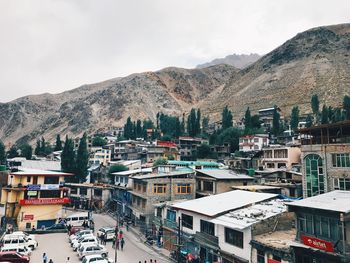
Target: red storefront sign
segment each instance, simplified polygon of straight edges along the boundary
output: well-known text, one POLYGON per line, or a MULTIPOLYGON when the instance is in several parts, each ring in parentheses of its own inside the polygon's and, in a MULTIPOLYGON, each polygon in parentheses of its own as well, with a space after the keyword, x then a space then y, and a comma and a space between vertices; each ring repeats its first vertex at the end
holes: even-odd
POLYGON ((34 220, 34 215, 32 214, 27 214, 25 215, 24 215, 23 219, 26 220, 34 220))
POLYGON ((272 259, 268 259, 268 263, 282 263, 280 261, 272 259))
POLYGON ((22 205, 43 205, 60 204, 65 204, 70 203, 70 199, 68 198, 42 198, 40 199, 31 199, 25 200, 23 199, 19 201, 19 204, 22 205))
POLYGON ((334 248, 332 243, 327 241, 316 238, 303 235, 302 234, 301 238, 304 244, 311 247, 322 250, 328 252, 334 252, 334 248))

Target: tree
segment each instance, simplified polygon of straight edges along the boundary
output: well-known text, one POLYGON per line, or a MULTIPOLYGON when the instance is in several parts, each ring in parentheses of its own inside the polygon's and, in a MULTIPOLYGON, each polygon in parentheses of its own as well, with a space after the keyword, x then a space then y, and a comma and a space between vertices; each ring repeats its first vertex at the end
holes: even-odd
POLYGON ((233 119, 232 121, 233 117, 232 114, 230 110, 229 111, 227 106, 225 106, 224 110, 223 108, 222 117, 222 129, 224 130, 233 126, 233 119))
POLYGON ((310 128, 313 124, 313 122, 312 117, 309 113, 306 118, 306 126, 305 124, 306 128, 310 128))
POLYGON ((333 121, 334 123, 339 122, 343 120, 343 117, 342 112, 340 108, 336 108, 334 112, 334 116, 333 114, 334 118, 333 121))
POLYGON ((260 120, 259 115, 254 115, 252 116, 251 117, 251 125, 253 129, 259 129, 261 128, 261 124, 260 120))
MULTIPOLYGON (((75 158, 74 145, 73 140, 66 136, 66 137, 63 149, 61 155, 61 168, 63 172, 74 173, 75 171, 75 158)), ((75 177, 73 178, 68 177, 68 179, 66 180, 73 181, 77 181, 75 177)))
POLYGON ((197 135, 201 133, 201 126, 200 128, 201 120, 201 114, 200 109, 197 109, 197 112, 195 124, 195 134, 197 135))
POLYGON ((245 125, 245 129, 247 130, 252 129, 251 117, 251 113, 249 107, 248 107, 245 113, 245 120, 244 118, 245 125))
POLYGON ((35 155, 39 156, 40 154, 41 156, 41 144, 40 140, 37 140, 36 145, 35 152, 34 150, 35 155))
POLYGON ((21 156, 26 158, 27 160, 31 160, 32 158, 32 153, 33 151, 32 146, 31 146, 28 144, 24 144, 20 147, 21 151, 21 156))
POLYGON ((276 106, 273 108, 275 108, 273 114, 273 122, 272 133, 276 136, 280 134, 280 115, 278 111, 276 106))
POLYGON ((321 114, 321 124, 327 124, 329 123, 328 108, 326 105, 323 105, 322 111, 321 114))
POLYGON ((204 117, 202 121, 202 133, 204 134, 208 134, 209 128, 209 117, 204 117))
POLYGON ((319 117, 318 117, 319 115, 319 99, 317 94, 314 94, 311 99, 311 105, 312 111, 314 115, 316 122, 317 124, 319 117))
POLYGON ((163 158, 161 158, 157 159, 155 162, 154 160, 153 166, 156 167, 154 166, 166 165, 168 163, 167 159, 163 158))
POLYGON ((109 174, 110 179, 112 183, 113 185, 115 181, 115 175, 114 177, 113 173, 125 171, 129 170, 130 169, 126 166, 121 164, 118 164, 110 166, 108 174, 109 174))
POLYGON ((170 136, 166 134, 167 135, 165 135, 161 137, 161 141, 169 141, 170 142, 172 138, 170 137, 172 136, 170 136))
POLYGON ((142 124, 141 120, 137 120, 135 130, 135 134, 136 138, 142 138, 143 136, 142 124))
POLYGON ((18 149, 16 145, 12 145, 10 149, 7 154, 8 158, 12 158, 20 156, 18 154, 18 149))
POLYGON ((345 118, 346 120, 350 120, 350 96, 345 95, 343 101, 344 119, 345 118))
POLYGON ((134 134, 134 126, 132 120, 131 122, 131 118, 130 115, 127 119, 127 121, 125 125, 124 126, 124 137, 127 139, 135 139, 134 134))
POLYGON ((299 108, 298 106, 294 106, 292 109, 291 115, 291 119, 290 122, 291 128, 293 131, 297 130, 299 121, 299 108))
POLYGON ((197 118, 196 114, 196 110, 192 108, 188 117, 187 124, 187 129, 189 136, 194 137, 198 134, 197 133, 196 127, 197 123, 196 118, 197 118))
POLYGON ((230 127, 230 128, 223 130, 217 137, 216 144, 221 145, 225 143, 228 143, 230 146, 230 150, 232 153, 239 149, 239 137, 241 136, 241 132, 240 130, 236 128, 230 127))
POLYGON ((43 155, 41 156, 45 155, 46 151, 46 142, 43 136, 40 143, 40 155, 43 155))
POLYGON ((107 144, 107 140, 100 136, 94 136, 92 140, 92 146, 102 147, 103 146, 107 144))
POLYGON ((5 165, 6 163, 6 155, 5 146, 1 140, 0 141, 0 165, 5 165))
POLYGON ((197 152, 198 158, 207 158, 211 156, 211 149, 209 145, 207 144, 202 144, 197 147, 197 152))
POLYGON ((62 149, 62 143, 60 137, 60 136, 58 133, 56 137, 56 142, 55 146, 54 151, 61 151, 62 149))
POLYGON ((87 147, 87 135, 85 132, 80 140, 79 145, 77 152, 76 163, 76 167, 75 174, 79 182, 85 182, 86 180, 87 175, 88 171, 87 172, 88 167, 89 155, 87 147))

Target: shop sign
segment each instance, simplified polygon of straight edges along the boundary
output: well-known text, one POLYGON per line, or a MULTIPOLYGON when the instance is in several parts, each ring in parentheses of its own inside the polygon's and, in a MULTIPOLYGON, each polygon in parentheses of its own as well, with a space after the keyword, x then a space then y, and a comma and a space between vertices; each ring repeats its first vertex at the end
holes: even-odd
POLYGON ((33 199, 23 200, 25 199, 20 200, 19 204, 22 205, 44 205, 61 204, 65 204, 70 203, 70 199, 66 197, 67 198, 47 198, 33 199))
POLYGON ((268 263, 282 263, 280 261, 273 259, 268 259, 268 263))
POLYGON ((28 191, 27 194, 29 196, 37 196, 37 191, 28 191))
POLYGON ((303 235, 302 234, 301 238, 304 244, 311 247, 322 250, 328 252, 334 252, 334 247, 332 243, 327 241, 316 238, 303 235))
POLYGON ((42 184, 38 184, 34 185, 28 185, 27 188, 28 191, 32 191, 47 190, 58 190, 59 188, 59 184, 46 184, 40 185, 42 184))
POLYGON ((42 185, 38 184, 33 184, 31 185, 27 185, 27 190, 30 191, 28 190, 32 191, 36 191, 40 190, 40 186, 42 185))
POLYGON ((23 219, 26 220, 34 220, 34 215, 32 214, 27 214, 25 215, 24 215, 23 219))

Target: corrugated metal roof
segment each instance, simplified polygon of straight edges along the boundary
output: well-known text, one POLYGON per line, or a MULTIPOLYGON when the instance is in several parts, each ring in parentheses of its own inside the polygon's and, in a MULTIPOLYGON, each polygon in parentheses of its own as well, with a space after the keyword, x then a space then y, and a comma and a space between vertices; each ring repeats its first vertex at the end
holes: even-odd
POLYGON ((205 169, 198 169, 196 171, 214 178, 219 179, 227 179, 246 180, 253 180, 254 178, 244 174, 239 174, 231 170, 215 169, 209 169, 211 170, 205 169))
POLYGON ((234 210, 256 203, 271 199, 277 197, 277 194, 263 193, 259 193, 247 191, 239 190, 235 190, 219 194, 205 197, 188 201, 182 202, 178 204, 172 205, 173 208, 183 210, 191 211, 195 213, 201 214, 212 217, 234 210))

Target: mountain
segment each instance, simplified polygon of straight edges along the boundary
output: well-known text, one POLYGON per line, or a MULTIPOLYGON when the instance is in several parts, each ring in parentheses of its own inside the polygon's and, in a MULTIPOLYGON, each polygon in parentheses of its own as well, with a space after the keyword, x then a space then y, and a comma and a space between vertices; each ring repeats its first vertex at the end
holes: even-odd
POLYGON ((237 54, 229 55, 224 58, 221 58, 215 59, 210 62, 198 65, 197 66, 196 68, 203 68, 215 65, 223 64, 227 64, 236 67, 234 68, 242 69, 252 64, 258 60, 261 56, 258 54, 253 53, 248 55, 244 54, 239 55, 237 54))
POLYGON ((135 74, 122 78, 118 78, 91 85, 84 85, 76 89, 57 94, 45 94, 23 97, 7 103, 0 103, 0 137, 5 143, 23 142, 27 141, 31 142, 44 135, 46 140, 53 140, 57 134, 79 136, 85 131, 91 133, 105 127, 120 126, 124 124, 127 117, 131 116, 133 120, 148 118, 155 119, 157 112, 180 115, 184 112, 189 111, 191 107, 207 98, 215 95, 233 75, 237 74, 238 70, 228 65, 219 65, 201 69, 166 68, 160 71, 135 74))
POLYGON ((242 117, 247 107, 254 111, 262 108, 271 107, 275 105, 281 107, 285 115, 290 115, 292 106, 299 105, 302 114, 311 112, 310 99, 313 94, 319 94, 320 102, 332 106, 341 106, 344 95, 349 95, 350 91, 350 23, 331 26, 317 27, 300 33, 240 72, 232 77, 220 93, 216 97, 202 102, 201 107, 205 110, 203 114, 210 114, 214 120, 219 118, 223 107, 227 105, 233 112, 235 118, 242 117))

